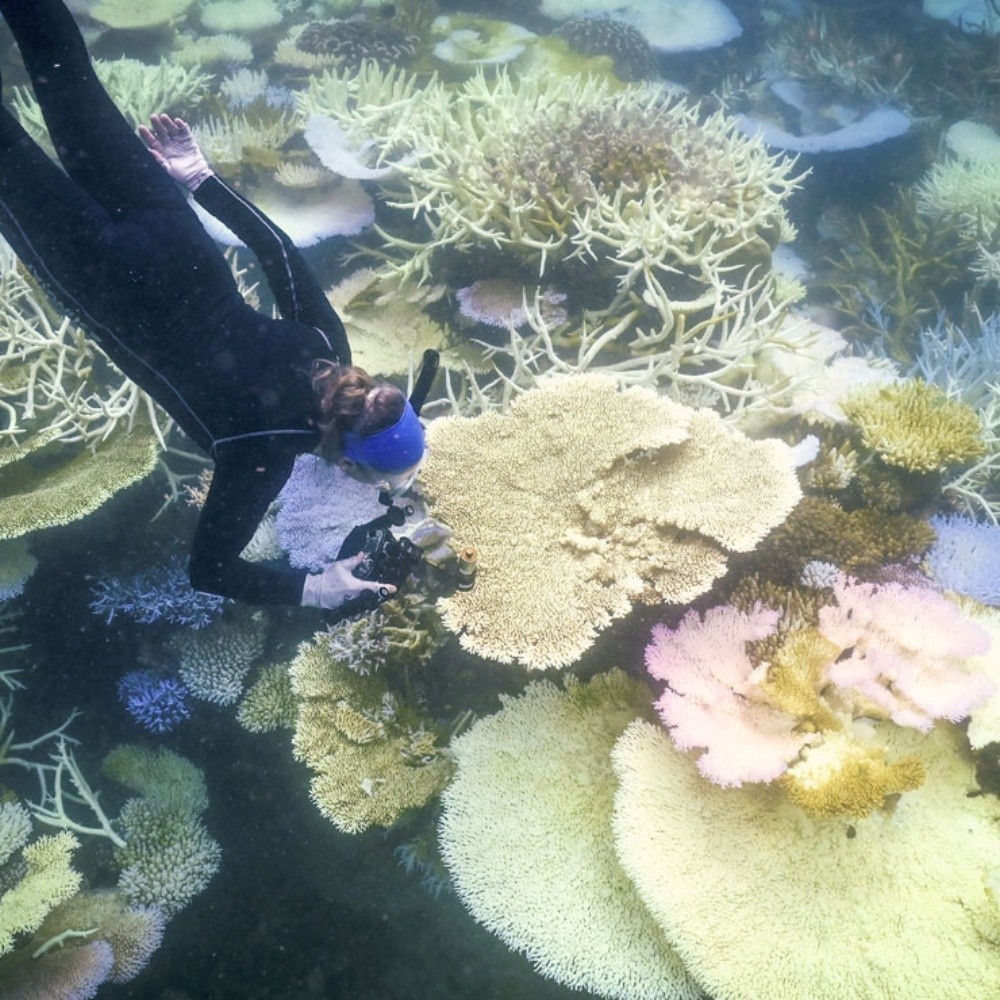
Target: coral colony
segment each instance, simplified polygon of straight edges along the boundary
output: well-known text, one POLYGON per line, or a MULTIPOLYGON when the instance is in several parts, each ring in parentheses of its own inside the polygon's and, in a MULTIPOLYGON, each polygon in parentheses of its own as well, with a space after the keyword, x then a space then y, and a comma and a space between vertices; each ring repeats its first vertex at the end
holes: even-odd
POLYGON ((160 621, 196 629, 204 628, 220 614, 224 603, 221 597, 191 590, 183 560, 175 555, 161 565, 140 571, 128 577, 112 577, 100 579, 93 585, 90 607, 94 613, 103 617, 110 624, 118 614, 125 615, 142 624, 149 624, 160 621))
MULTIPOLYGON (((82 1000, 143 974, 151 991, 259 997, 259 982, 154 982, 148 959, 161 947, 173 975, 170 921, 215 878, 229 831, 218 828, 200 765, 157 745, 189 720, 194 700, 211 703, 214 781, 241 785, 239 823, 276 824, 262 782, 309 799, 332 828, 309 837, 354 897, 344 838, 374 832, 362 853, 396 860, 435 895, 445 886, 516 955, 497 981, 537 973, 607 1000, 963 1000, 1000 997, 1000 801, 995 769, 1000 726, 1000 131, 996 4, 961 0, 902 3, 741 4, 744 24, 719 0, 504 0, 505 20, 440 12, 427 0, 378 5, 357 0, 105 0, 73 5, 97 51, 128 50, 95 68, 132 124, 162 110, 187 118, 215 168, 305 248, 366 369, 407 383, 424 348, 439 350, 444 371, 423 413, 430 450, 414 488, 415 534, 476 550, 478 575, 471 591, 412 586, 370 613, 332 622, 300 611, 236 606, 191 590, 171 519, 131 527, 122 552, 140 552, 147 529, 170 556, 99 574, 88 599, 104 641, 82 668, 117 709, 100 715, 101 740, 140 735, 100 757, 56 684, 37 717, 18 698, 48 670, 30 622, 65 622, 65 586, 48 595, 46 553, 83 543, 51 529, 84 519, 132 483, 149 481, 128 503, 172 502, 205 464, 155 404, 122 375, 6 248, 0 248, 0 864, 0 997, 82 1000), (170 669, 135 669, 132 622, 150 627, 170 669), (247 738, 272 740, 260 773, 236 766, 232 748, 247 738)), ((349 528, 382 512, 374 493, 316 455, 302 456, 243 557, 322 571, 349 528)), ((279 934, 252 944, 276 995, 295 992, 340 944, 279 934)), ((468 996, 478 984, 423 981, 410 946, 379 955, 413 996, 468 996)), ((260 308, 259 271, 233 233, 206 219, 248 304, 260 308)), ((11 86, 10 104, 29 134, 49 142, 30 88, 11 86)), ((243 962, 230 927, 205 927, 214 954, 243 962)), ((235 898, 249 875, 232 864, 216 884, 235 898)), ((329 922, 329 891, 308 899, 310 921, 329 922)), ((282 930, 279 893, 260 925, 282 930)), ((430 919, 405 925, 420 946, 430 919)))
POLYGON ((173 730, 190 716, 189 693, 185 685, 176 678, 159 676, 149 670, 131 671, 122 677, 118 684, 118 696, 132 718, 150 733, 163 734, 173 730))

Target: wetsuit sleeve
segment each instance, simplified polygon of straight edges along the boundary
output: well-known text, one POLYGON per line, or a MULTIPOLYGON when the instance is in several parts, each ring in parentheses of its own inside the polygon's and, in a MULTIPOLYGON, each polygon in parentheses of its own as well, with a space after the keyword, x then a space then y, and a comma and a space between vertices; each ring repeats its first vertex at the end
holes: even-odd
POLYGON ((207 211, 224 224, 252 250, 260 262, 282 317, 318 328, 327 335, 336 358, 345 365, 351 363, 351 354, 347 336, 342 323, 300 252, 288 236, 258 208, 235 192, 216 175, 212 175, 196 188, 193 198, 207 211))
POLYGON ((194 536, 189 567, 190 580, 193 588, 249 603, 300 605, 307 571, 252 563, 239 557, 291 472, 295 456, 286 452, 270 455, 255 442, 234 442, 225 446, 217 457, 210 487, 194 536))

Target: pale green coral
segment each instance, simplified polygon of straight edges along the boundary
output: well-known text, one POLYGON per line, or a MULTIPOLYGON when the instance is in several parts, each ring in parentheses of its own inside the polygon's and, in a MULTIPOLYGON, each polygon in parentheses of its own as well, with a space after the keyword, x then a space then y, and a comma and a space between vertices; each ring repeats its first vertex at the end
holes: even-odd
POLYGON ((201 813, 208 807, 208 796, 202 772, 187 759, 163 747, 153 749, 133 744, 116 746, 104 759, 103 768, 105 774, 130 790, 156 802, 162 808, 201 813))
POLYGON ((297 714, 297 702, 293 693, 287 666, 283 664, 273 664, 264 668, 258 678, 245 693, 237 711, 237 719, 244 728, 253 733, 269 732, 282 728, 294 728, 297 714))
POLYGON ((54 835, 41 837, 23 847, 22 854, 27 868, 15 886, 0 896, 0 956, 10 952, 14 946, 16 935, 34 932, 53 908, 76 893, 81 883, 81 876, 71 867, 72 855, 79 843, 72 834, 62 832, 54 835))
POLYGON ((101 0, 97 4, 89 8, 87 12, 90 17, 112 28, 127 30, 166 26, 180 19, 195 0, 101 0))

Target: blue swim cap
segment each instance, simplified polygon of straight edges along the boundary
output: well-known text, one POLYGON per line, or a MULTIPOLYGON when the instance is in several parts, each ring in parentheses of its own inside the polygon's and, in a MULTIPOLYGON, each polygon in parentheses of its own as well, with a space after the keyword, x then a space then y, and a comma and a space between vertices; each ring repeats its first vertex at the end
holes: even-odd
POLYGON ((425 447, 425 437, 424 430, 411 403, 407 400, 402 414, 396 422, 389 427, 370 435, 362 436, 346 431, 343 436, 343 455, 355 462, 366 465, 380 472, 393 473, 400 472, 417 464, 423 458, 425 447))

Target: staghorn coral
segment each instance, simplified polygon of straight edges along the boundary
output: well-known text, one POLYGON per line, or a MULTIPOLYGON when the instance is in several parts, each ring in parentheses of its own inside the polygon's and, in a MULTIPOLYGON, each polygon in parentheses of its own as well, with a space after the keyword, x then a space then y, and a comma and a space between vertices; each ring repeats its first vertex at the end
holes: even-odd
POLYGON ((452 773, 452 765, 438 745, 434 728, 419 712, 400 701, 380 677, 359 675, 334 656, 323 634, 301 646, 289 669, 293 690, 299 703, 292 752, 312 769, 311 796, 320 811, 342 832, 357 833, 374 826, 392 826, 406 810, 418 808, 443 789, 452 773))
POLYGON ((433 515, 453 529, 456 546, 473 545, 479 554, 477 586, 439 602, 445 623, 468 649, 501 662, 518 661, 533 669, 569 665, 589 647, 600 629, 627 613, 635 600, 686 602, 707 590, 725 570, 727 549, 748 550, 787 515, 799 497, 791 449, 777 441, 755 442, 725 429, 717 417, 706 411, 692 411, 639 387, 620 391, 608 377, 589 375, 552 379, 515 399, 507 414, 437 420, 428 427, 429 455, 420 479, 433 515))
POLYGON ((857 428, 862 444, 888 465, 908 472, 927 473, 943 471, 950 466, 967 463, 982 455, 985 449, 980 418, 968 405, 949 399, 942 390, 919 379, 911 379, 884 386, 872 385, 860 389, 842 401, 844 412, 857 428))
POLYGON ((357 78, 328 72, 314 79, 299 100, 299 114, 332 116, 355 142, 374 141, 381 160, 396 164, 394 176, 382 180, 390 202, 421 221, 426 236, 412 228, 398 237, 386 232, 390 265, 401 277, 425 281, 459 266, 466 275, 469 253, 481 254, 493 264, 479 278, 517 269, 579 294, 570 330, 552 331, 539 319, 532 337, 512 345, 509 365, 522 365, 518 378, 550 368, 580 370, 600 365, 651 383, 669 378, 709 381, 720 387, 747 380, 751 356, 773 334, 782 310, 769 269, 771 249, 791 231, 782 203, 795 184, 788 161, 770 156, 759 142, 742 138, 722 115, 700 120, 694 107, 656 87, 618 88, 593 77, 557 77, 542 71, 474 77, 452 92, 433 79, 416 95, 408 75, 364 68, 357 78))
POLYGON ((475 919, 528 958, 541 974, 568 986, 602 996, 646 1000, 692 1000, 700 994, 666 940, 639 905, 615 858, 609 818, 615 786, 608 753, 623 729, 643 709, 644 689, 619 671, 609 671, 583 684, 568 676, 563 688, 546 681, 533 682, 517 697, 506 697, 499 713, 480 720, 452 743, 457 774, 445 791, 439 833, 441 852, 457 893, 475 919))
POLYGON ((142 624, 150 624, 161 621, 194 629, 204 629, 222 613, 225 600, 217 595, 195 591, 191 588, 185 561, 179 555, 172 555, 161 565, 149 567, 127 577, 99 577, 91 587, 90 609, 95 614, 105 618, 106 624, 111 624, 117 614, 125 615, 142 624))
POLYGON ((149 732, 160 734, 172 731, 191 715, 186 686, 175 678, 160 676, 148 670, 130 671, 120 678, 117 687, 118 697, 132 718, 149 732))
POLYGON ((1000 846, 995 835, 999 807, 994 796, 968 796, 975 773, 961 734, 946 727, 926 735, 896 728, 879 731, 895 759, 919 754, 928 774, 923 786, 905 795, 894 811, 876 811, 846 827, 842 818, 805 814, 776 787, 718 788, 706 784, 690 759, 674 750, 665 732, 636 720, 618 741, 611 755, 619 785, 613 810, 617 856, 646 906, 702 988, 711 996, 825 1000, 910 1000, 917 995, 955 1000, 1000 990, 1000 965, 995 946, 977 928, 996 927, 997 906, 986 891, 987 876, 1000 866, 1000 846), (732 934, 735 924, 755 928, 754 933, 732 934))
POLYGON ((612 57, 615 75, 627 83, 657 77, 659 73, 651 48, 641 32, 634 26, 624 21, 609 17, 576 17, 563 21, 555 30, 554 35, 565 40, 575 50, 589 56, 606 55, 612 57))
MULTIPOLYGON (((133 126, 148 123, 151 115, 169 107, 174 114, 190 111, 208 94, 213 77, 195 68, 187 68, 164 57, 155 66, 129 57, 113 60, 93 60, 95 71, 117 107, 133 126)), ((40 108, 32 92, 26 86, 12 89, 12 106, 22 125, 37 141, 47 144, 48 136, 40 108)))

